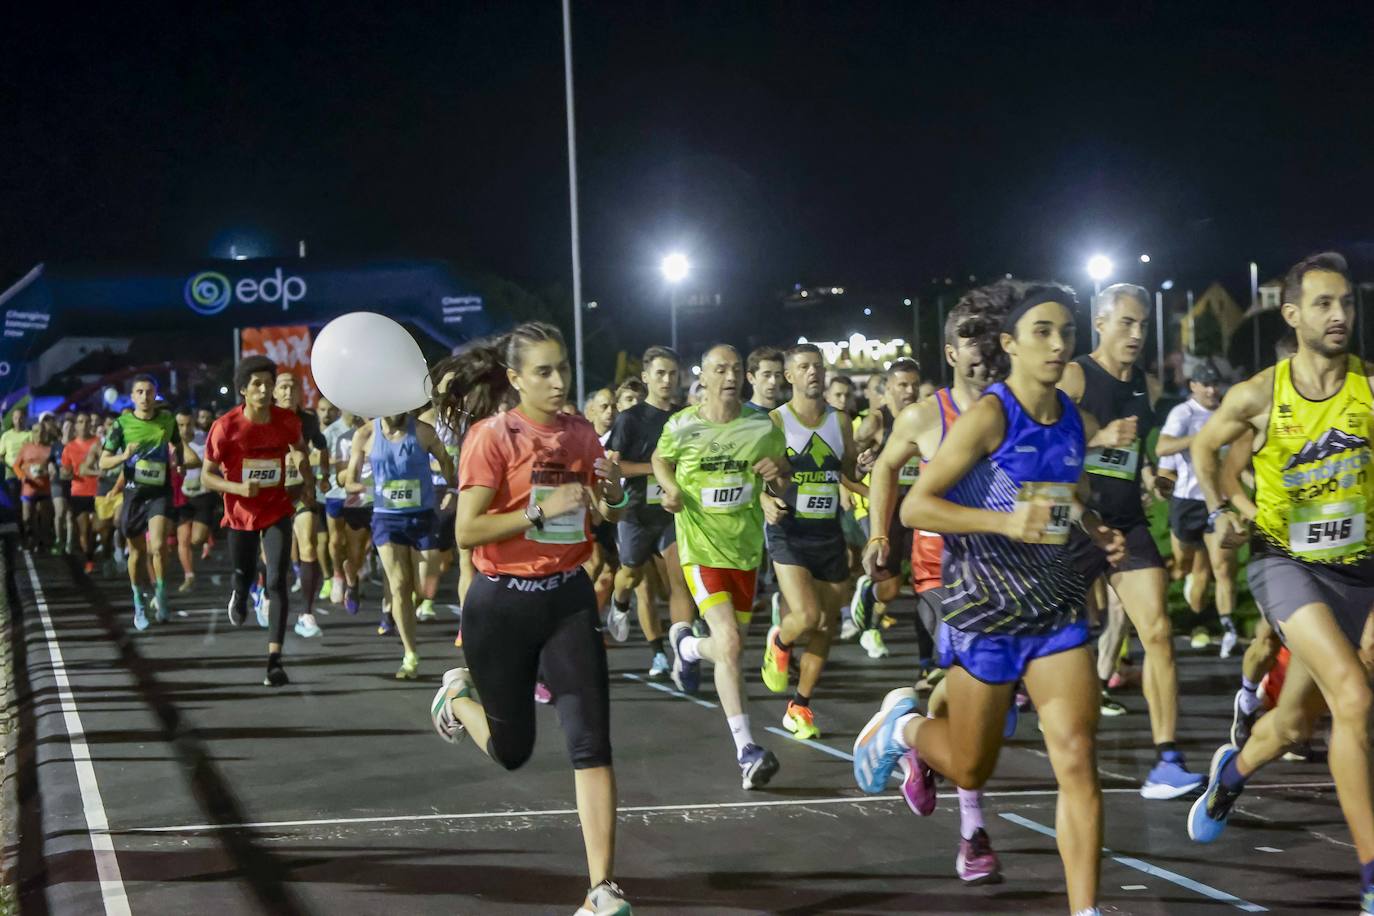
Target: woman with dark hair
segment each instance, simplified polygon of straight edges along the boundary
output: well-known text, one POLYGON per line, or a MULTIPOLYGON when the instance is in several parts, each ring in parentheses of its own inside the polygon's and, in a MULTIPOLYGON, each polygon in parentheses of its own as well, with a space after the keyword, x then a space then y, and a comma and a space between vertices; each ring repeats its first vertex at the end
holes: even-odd
POLYGON ((616 798, 609 731, 608 673, 595 593, 583 566, 592 552, 592 528, 598 519, 615 520, 626 501, 617 464, 606 458, 594 429, 584 418, 562 412, 569 399, 570 369, 562 337, 552 325, 534 322, 519 325, 505 340, 499 357, 491 347, 475 351, 450 382, 437 410, 455 429, 469 433, 462 439, 457 527, 458 546, 471 549, 478 572, 463 600, 464 651, 468 667, 449 670, 430 708, 438 735, 451 743, 470 733, 477 748, 511 771, 528 761, 535 738, 535 683, 541 674, 552 692, 573 766, 591 886, 579 916, 622 916, 632 911, 613 879, 616 798), (518 400, 510 409, 492 416, 512 391, 518 400))
POLYGON ((948 718, 926 719, 916 711, 916 693, 909 688, 893 689, 854 743, 855 780, 868 793, 881 793, 894 766, 911 750, 918 779, 911 792, 918 815, 935 809, 934 771, 967 789, 981 789, 994 770, 1015 685, 1023 679, 1037 708, 1059 789, 1056 825, 1072 914, 1095 916, 1102 837, 1102 799, 1095 761, 1095 738, 1099 711, 1095 660, 1086 648, 1089 633, 1082 612, 1086 583, 1071 563, 1067 546, 1070 525, 1077 524, 1117 563, 1126 556, 1123 537, 1087 510, 1083 460, 1096 423, 1056 388, 1074 347, 1073 293, 1062 286, 1034 283, 1007 297, 989 297, 970 319, 969 337, 977 338, 992 384, 952 427, 901 507, 902 524, 944 535, 943 585, 936 591, 945 625, 938 634, 940 666, 947 668, 948 718))

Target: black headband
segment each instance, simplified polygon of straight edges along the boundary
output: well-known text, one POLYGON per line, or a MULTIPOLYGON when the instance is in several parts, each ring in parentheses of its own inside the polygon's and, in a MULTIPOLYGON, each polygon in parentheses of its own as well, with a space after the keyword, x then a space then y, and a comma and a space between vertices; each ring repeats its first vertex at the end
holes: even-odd
POLYGON ((1013 334, 1016 323, 1031 309, 1047 302, 1057 302, 1067 307, 1072 312, 1078 303, 1072 291, 1064 287, 1054 286, 1042 286, 1031 288, 1019 304, 1008 313, 1002 324, 1002 330, 1013 334))

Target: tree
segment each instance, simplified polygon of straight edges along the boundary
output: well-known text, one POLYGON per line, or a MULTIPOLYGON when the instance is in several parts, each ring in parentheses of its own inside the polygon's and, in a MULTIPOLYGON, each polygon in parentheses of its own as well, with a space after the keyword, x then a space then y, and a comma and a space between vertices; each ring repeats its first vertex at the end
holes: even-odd
POLYGON ((1191 354, 1201 357, 1212 357, 1222 353, 1223 337, 1221 325, 1210 307, 1193 317, 1191 344, 1191 354))

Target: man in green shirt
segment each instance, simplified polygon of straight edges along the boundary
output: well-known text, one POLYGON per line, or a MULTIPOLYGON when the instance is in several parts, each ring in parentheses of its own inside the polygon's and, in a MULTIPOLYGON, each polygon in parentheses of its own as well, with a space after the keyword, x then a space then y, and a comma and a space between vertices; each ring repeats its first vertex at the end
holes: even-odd
POLYGON ((167 541, 174 524, 172 477, 173 467, 190 458, 189 464, 198 464, 193 452, 185 456, 174 415, 158 406, 156 383, 150 376, 142 375, 134 379, 131 393, 134 409, 115 418, 111 423, 99 461, 100 470, 110 470, 123 466, 125 489, 119 525, 128 547, 127 567, 133 596, 135 628, 144 631, 148 626, 143 592, 140 586, 140 575, 150 549, 155 580, 154 606, 157 622, 166 622, 170 615, 166 597, 164 569, 168 554, 167 541))
POLYGON ((656 478, 663 488, 663 508, 674 513, 680 564, 696 603, 709 628, 710 636, 694 637, 687 622, 674 623, 669 634, 674 653, 673 679, 684 692, 695 693, 699 686, 701 659, 712 661, 717 694, 734 738, 745 789, 764 786, 778 769, 776 756, 754 743, 744 705, 740 661, 742 643, 741 624, 747 625, 764 544, 760 495, 766 486, 777 496, 785 492, 790 475, 784 435, 767 413, 744 406, 740 397, 744 374, 739 352, 724 343, 709 350, 702 360, 703 401, 672 416, 665 426, 651 460, 656 478))
MULTIPOLYGON (((17 519, 21 502, 21 482, 13 469, 21 448, 32 440, 33 432, 29 427, 27 409, 18 405, 10 410, 10 425, 0 436, 0 453, 4 460, 4 482, 17 519)), ((21 519, 21 540, 24 533, 21 519)))

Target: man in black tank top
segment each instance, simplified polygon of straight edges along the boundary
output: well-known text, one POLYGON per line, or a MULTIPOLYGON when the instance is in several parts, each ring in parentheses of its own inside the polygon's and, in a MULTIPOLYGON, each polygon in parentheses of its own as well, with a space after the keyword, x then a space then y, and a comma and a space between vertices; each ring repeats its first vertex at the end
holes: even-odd
MULTIPOLYGON (((1120 566, 1111 566, 1104 552, 1079 531, 1071 532, 1070 546, 1076 568, 1091 582, 1104 575, 1140 636, 1145 652, 1143 683, 1158 757, 1140 792, 1147 799, 1173 799, 1195 791, 1204 780, 1187 769, 1182 755, 1175 746, 1178 709, 1177 675, 1166 603, 1167 577, 1162 559, 1150 531, 1142 503, 1142 485, 1148 456, 1144 443, 1156 423, 1155 406, 1161 386, 1136 364, 1145 342, 1150 314, 1148 292, 1131 284, 1114 284, 1094 298, 1094 325, 1100 341, 1091 354, 1079 357, 1067 367, 1060 386, 1084 411, 1093 415, 1102 428, 1090 442, 1084 464, 1091 484, 1090 508, 1096 511, 1107 525, 1124 532, 1130 555, 1120 566)), ((1125 710, 1107 697, 1105 687, 1121 645, 1099 645, 1099 676, 1103 682, 1103 714, 1118 715, 1125 710)))

